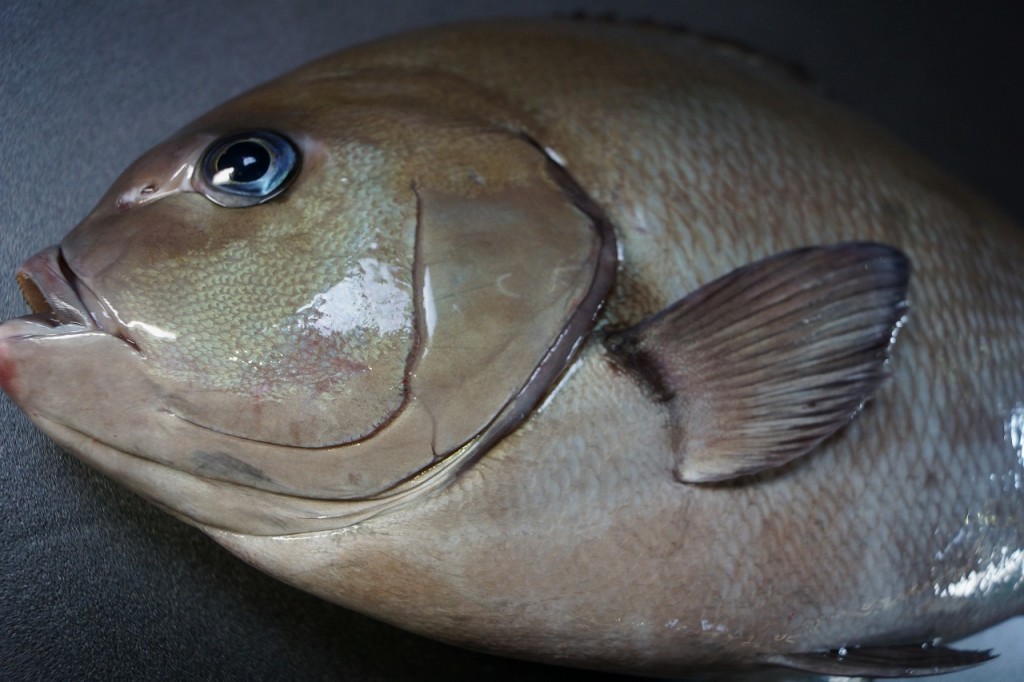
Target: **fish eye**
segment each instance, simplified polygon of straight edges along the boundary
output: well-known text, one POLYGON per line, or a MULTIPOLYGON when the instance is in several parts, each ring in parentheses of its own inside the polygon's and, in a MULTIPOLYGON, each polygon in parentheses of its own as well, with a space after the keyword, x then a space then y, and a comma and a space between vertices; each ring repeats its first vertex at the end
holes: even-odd
POLYGON ((196 180, 197 189, 216 204, 227 207, 247 207, 265 202, 279 195, 296 176, 299 165, 299 154, 294 144, 284 136, 271 131, 258 130, 232 134, 219 138, 208 147, 203 154, 196 180))

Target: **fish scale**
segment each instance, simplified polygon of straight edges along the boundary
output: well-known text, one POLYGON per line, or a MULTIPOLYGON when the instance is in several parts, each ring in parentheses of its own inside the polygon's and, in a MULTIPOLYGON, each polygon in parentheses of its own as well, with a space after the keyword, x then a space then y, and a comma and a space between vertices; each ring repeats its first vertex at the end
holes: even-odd
POLYGON ((59 245, 29 260, 21 272, 36 314, 0 326, 0 367, 5 389, 62 446, 200 528, 243 559, 301 588, 427 636, 473 648, 575 666, 654 675, 781 666, 824 674, 893 676, 955 670, 985 661, 988 654, 934 647, 1024 610, 1024 463, 1019 442, 1024 396, 1020 231, 989 206, 884 135, 818 99, 783 74, 713 43, 652 29, 565 23, 510 23, 429 30, 326 57, 227 103, 194 123, 125 172, 94 212, 59 245), (303 164, 281 170, 288 183, 262 195, 205 175, 210 153, 248 129, 252 139, 294 145, 303 164), (335 314, 326 297, 378 301, 383 279, 409 294, 408 314, 393 325, 394 300, 335 314), (232 388, 213 368, 238 364, 227 353, 251 359, 265 375, 232 388), (81 349, 76 375, 90 391, 87 402, 52 389, 81 349), (166 285, 184 269, 198 277, 195 300, 166 285), (189 184, 175 179, 182 155, 195 161, 189 184), (381 360, 389 370, 380 376, 352 368, 381 360), (201 224, 208 251, 195 248, 195 226, 201 224), (338 320, 367 316, 356 332, 338 320))

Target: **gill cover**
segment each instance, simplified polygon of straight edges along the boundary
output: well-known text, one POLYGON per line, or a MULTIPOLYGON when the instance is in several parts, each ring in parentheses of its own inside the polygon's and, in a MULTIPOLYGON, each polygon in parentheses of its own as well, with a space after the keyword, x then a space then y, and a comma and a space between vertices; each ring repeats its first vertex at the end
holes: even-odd
POLYGON ((501 134, 488 143, 496 156, 519 167, 514 183, 488 182, 472 173, 464 190, 433 186, 428 177, 416 182, 417 220, 414 275, 416 342, 407 369, 407 398, 392 420, 366 441, 363 450, 353 449, 353 459, 340 447, 337 473, 364 482, 359 495, 376 494, 460 450, 460 461, 477 456, 525 417, 565 368, 592 325, 612 282, 615 264, 615 242, 610 226, 565 172, 524 139, 501 134))

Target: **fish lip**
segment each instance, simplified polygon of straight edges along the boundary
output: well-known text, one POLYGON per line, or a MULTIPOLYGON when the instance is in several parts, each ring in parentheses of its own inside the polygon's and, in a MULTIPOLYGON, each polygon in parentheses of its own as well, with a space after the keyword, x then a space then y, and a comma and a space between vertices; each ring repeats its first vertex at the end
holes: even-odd
POLYGON ((30 257, 17 271, 16 279, 25 301, 33 313, 10 321, 6 324, 18 322, 17 328, 24 334, 39 335, 93 332, 102 332, 121 339, 137 350, 137 344, 130 338, 100 297, 95 295, 71 267, 60 246, 51 246, 30 257))
POLYGON ((86 308, 79 295, 75 284, 78 278, 69 267, 58 246, 47 248, 28 259, 17 271, 16 279, 24 299, 38 321, 43 322, 49 320, 53 326, 77 325, 87 328, 96 328, 93 317, 86 308))

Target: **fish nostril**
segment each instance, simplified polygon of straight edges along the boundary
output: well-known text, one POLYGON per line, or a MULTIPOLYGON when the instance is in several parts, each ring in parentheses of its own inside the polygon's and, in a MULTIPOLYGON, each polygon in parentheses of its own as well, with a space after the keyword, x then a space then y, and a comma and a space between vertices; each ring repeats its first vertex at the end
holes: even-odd
POLYGON ((27 275, 21 274, 17 274, 16 280, 22 295, 23 299, 34 314, 53 314, 53 310, 40 289, 27 275))
POLYGON ((141 187, 136 186, 121 194, 115 201, 114 206, 117 211, 126 211, 159 197, 157 193, 160 188, 160 184, 153 182, 149 182, 141 187))

